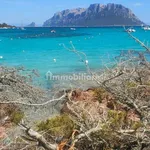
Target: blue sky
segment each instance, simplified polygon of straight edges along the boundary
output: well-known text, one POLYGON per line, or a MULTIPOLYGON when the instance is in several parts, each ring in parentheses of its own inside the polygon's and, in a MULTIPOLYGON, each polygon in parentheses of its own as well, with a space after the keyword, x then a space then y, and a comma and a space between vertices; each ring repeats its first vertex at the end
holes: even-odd
POLYGON ((85 8, 94 3, 99 3, 103 4, 112 3, 122 4, 131 9, 132 9, 135 14, 143 21, 147 23, 150 23, 150 0, 0 0, 0 23, 5 22, 9 24, 13 24, 18 25, 22 24, 25 25, 31 23, 32 21, 37 22, 35 23, 42 26, 43 22, 53 16, 54 13, 61 10, 75 8, 79 7, 83 7, 85 8))

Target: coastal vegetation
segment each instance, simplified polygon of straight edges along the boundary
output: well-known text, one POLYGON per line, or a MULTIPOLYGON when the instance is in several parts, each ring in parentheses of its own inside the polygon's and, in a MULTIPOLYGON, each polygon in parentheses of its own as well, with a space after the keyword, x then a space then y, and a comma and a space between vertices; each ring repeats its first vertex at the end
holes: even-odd
POLYGON ((1 23, 3 24, 0 24, 0 28, 5 28, 3 27, 12 28, 16 26, 12 26, 5 23, 1 23))
MULTIPOLYGON (((142 52, 136 51, 129 51, 125 53, 121 53, 120 56, 116 57, 116 65, 110 68, 109 66, 105 68, 98 75, 102 77, 98 79, 96 77, 97 73, 93 72, 86 63, 85 66, 95 81, 95 87, 89 87, 85 90, 81 88, 77 89, 69 88, 66 90, 60 90, 50 91, 39 88, 32 84, 32 77, 36 76, 35 70, 27 70, 23 68, 9 68, 1 66, 0 69, 0 149, 21 150, 79 150, 150 150, 150 113, 149 109, 150 105, 150 62, 146 59, 150 52, 147 46, 129 33, 127 34, 146 49, 142 52)), ((79 57, 83 59, 83 63, 87 61, 86 56, 83 52, 78 51, 73 47, 69 50, 79 57)))

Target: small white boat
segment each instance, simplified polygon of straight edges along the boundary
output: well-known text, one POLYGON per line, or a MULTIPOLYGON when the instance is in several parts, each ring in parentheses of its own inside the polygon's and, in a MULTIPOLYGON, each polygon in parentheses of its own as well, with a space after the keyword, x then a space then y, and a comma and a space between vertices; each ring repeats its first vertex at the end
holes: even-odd
POLYGON ((126 31, 130 33, 132 32, 136 32, 136 30, 132 28, 128 28, 126 31))
POLYGON ((23 27, 19 28, 22 30, 27 30, 23 27))
POLYGON ((150 30, 150 27, 148 26, 143 26, 142 29, 145 30, 150 30))
POLYGON ((56 33, 56 31, 55 30, 51 30, 51 33, 56 33))
POLYGON ((70 28, 70 29, 75 31, 77 29, 75 28, 70 28))

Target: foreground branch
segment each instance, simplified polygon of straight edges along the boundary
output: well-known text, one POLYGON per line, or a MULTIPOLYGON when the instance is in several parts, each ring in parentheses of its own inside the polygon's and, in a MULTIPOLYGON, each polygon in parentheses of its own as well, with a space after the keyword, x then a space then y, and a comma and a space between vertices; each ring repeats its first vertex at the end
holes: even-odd
POLYGON ((28 128, 26 125, 22 124, 19 125, 25 130, 25 131, 27 135, 37 141, 39 146, 41 146, 47 150, 56 150, 57 149, 57 145, 48 143, 44 137, 40 134, 32 129, 28 128))
POLYGON ((129 32, 127 32, 129 36, 133 39, 143 47, 149 52, 150 52, 150 48, 149 48, 142 42, 137 38, 134 36, 129 32))
MULTIPOLYGON (((50 100, 40 104, 41 103, 37 104, 31 104, 17 101, 13 101, 7 102, 3 101, 5 102, 0 102, 0 104, 13 104, 20 105, 33 106, 43 106, 56 101, 59 101, 64 100, 62 99, 66 97, 66 94, 65 94, 59 98, 50 100)), ((20 98, 19 100, 26 100, 24 98, 20 98)))

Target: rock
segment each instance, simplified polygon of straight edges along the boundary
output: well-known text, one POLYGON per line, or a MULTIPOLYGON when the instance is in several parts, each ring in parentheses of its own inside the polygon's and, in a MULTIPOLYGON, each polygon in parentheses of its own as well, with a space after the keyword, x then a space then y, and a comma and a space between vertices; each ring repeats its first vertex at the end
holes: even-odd
POLYGON ((110 3, 110 4, 105 5, 97 4, 91 4, 87 9, 83 8, 79 8, 70 10, 68 9, 54 14, 54 16, 50 19, 44 22, 43 26, 54 26, 59 27, 68 26, 66 27, 73 26, 88 26, 90 27, 99 26, 122 25, 139 25, 144 24, 143 22, 139 20, 131 10, 123 6, 124 5, 110 3))
POLYGON ((6 137, 6 131, 4 127, 0 127, 0 139, 2 139, 6 137))
POLYGON ((92 115, 94 120, 95 120, 96 122, 97 118, 102 118, 105 113, 106 117, 108 113, 111 109, 112 110, 120 112, 125 112, 127 113, 127 117, 130 121, 134 121, 136 122, 140 121, 140 119, 138 115, 136 114, 135 110, 131 109, 132 110, 127 110, 125 106, 118 103, 115 98, 112 94, 102 90, 101 88, 92 88, 94 89, 89 89, 84 91, 79 89, 74 90, 69 97, 70 101, 66 101, 64 104, 64 105, 61 110, 61 113, 71 114, 72 115, 77 115, 72 112, 77 112, 77 114, 81 114, 81 112, 85 111, 86 113, 86 117, 90 119, 90 114, 92 115), (68 106, 69 103, 69 108, 68 106), (100 99, 102 100, 99 100, 100 99))
POLYGON ((36 26, 35 22, 33 22, 26 27, 36 27, 36 26))

